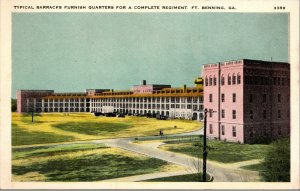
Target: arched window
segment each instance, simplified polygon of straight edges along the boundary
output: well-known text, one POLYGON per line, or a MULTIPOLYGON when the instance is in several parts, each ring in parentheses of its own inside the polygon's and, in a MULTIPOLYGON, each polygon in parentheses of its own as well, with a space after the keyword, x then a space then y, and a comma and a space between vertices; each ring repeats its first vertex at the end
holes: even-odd
POLYGON ((233 85, 236 84, 236 76, 237 75, 233 74, 232 79, 232 83, 233 85))
POLYGON ((215 76, 213 78, 213 85, 215 86, 217 84, 217 80, 215 76))
POLYGON ((231 85, 231 77, 229 73, 228 76, 228 85, 231 85))
POLYGON ((238 72, 237 77, 237 84, 240 84, 241 82, 241 76, 238 72))
POLYGON ((222 73, 221 80, 221 85, 224 85, 225 83, 225 78, 223 74, 222 73))

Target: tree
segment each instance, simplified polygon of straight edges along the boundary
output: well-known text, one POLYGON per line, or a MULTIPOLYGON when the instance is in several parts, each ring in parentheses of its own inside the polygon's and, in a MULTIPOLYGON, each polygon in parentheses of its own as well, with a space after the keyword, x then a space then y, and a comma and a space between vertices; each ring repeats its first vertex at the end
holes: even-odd
POLYGON ((12 98, 11 101, 11 110, 12 112, 16 112, 17 110, 17 100, 12 98))
POLYGON ((290 180, 290 142, 289 138, 283 138, 272 142, 272 146, 270 150, 268 152, 264 160, 260 174, 265 181, 272 182, 289 182, 290 180))

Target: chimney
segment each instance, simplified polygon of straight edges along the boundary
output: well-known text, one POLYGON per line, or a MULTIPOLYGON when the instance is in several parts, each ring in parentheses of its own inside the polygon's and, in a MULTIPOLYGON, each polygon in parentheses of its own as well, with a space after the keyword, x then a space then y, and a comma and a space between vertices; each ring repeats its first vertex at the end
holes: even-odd
POLYGON ((146 80, 142 80, 142 85, 146 85, 146 80))

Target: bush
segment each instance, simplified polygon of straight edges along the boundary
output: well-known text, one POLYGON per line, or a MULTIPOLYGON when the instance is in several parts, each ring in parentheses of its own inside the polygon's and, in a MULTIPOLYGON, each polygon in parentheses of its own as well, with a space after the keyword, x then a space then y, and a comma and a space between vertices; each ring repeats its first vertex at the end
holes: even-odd
POLYGON ((264 159, 260 173, 264 181, 273 182, 289 182, 290 180, 290 142, 289 138, 283 138, 272 142, 272 146, 264 159))
POLYGON ((17 100, 15 99, 11 99, 11 110, 12 112, 16 112, 17 110, 17 100))

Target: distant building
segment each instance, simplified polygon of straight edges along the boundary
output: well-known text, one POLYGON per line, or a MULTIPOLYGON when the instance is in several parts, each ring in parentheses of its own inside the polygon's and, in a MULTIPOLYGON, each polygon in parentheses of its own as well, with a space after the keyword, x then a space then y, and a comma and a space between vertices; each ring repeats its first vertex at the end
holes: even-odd
POLYGON ((290 65, 287 63, 243 59, 241 60, 203 65, 204 92, 204 108, 215 112, 209 112, 207 118, 207 128, 208 136, 222 140, 226 140, 235 142, 246 143, 256 142, 260 139, 275 138, 289 135, 290 131, 290 65))
POLYGON ((17 90, 18 112, 29 112, 33 110, 36 112, 104 112, 116 112, 126 114, 144 115, 153 114, 157 114, 171 118, 179 118, 199 120, 203 120, 203 87, 198 84, 197 87, 186 87, 185 85, 181 88, 172 88, 171 85, 147 84, 144 79, 140 85, 134 85, 130 91, 116 91, 108 89, 88 89, 84 92, 74 93, 56 93, 52 90, 17 90))

